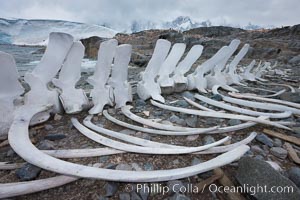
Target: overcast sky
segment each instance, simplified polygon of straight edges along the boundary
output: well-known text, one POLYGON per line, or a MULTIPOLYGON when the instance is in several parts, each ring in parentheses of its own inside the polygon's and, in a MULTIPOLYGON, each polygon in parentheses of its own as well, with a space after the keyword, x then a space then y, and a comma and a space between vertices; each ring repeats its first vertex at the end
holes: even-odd
POLYGON ((107 23, 115 27, 125 27, 134 20, 141 21, 151 21, 156 22, 172 20, 179 16, 189 16, 196 21, 210 20, 215 25, 221 24, 246 25, 250 22, 259 25, 271 25, 280 26, 300 24, 300 0, 0 0, 0 17, 7 18, 44 19, 54 19, 75 21, 88 23, 99 24, 107 23))

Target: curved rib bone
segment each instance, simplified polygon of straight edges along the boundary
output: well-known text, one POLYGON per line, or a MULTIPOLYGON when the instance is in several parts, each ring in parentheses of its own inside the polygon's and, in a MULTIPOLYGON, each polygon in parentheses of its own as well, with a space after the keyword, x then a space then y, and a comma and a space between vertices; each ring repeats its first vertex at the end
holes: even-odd
POLYGON ((60 88, 60 99, 64 108, 65 112, 69 114, 73 113, 77 113, 83 110, 88 104, 88 100, 83 90, 74 88, 76 84, 79 80, 81 75, 81 62, 84 55, 84 51, 85 49, 81 42, 74 42, 68 54, 61 70, 59 74, 59 79, 53 79, 52 81, 54 85, 60 88))
POLYGON ((179 92, 185 89, 186 89, 188 81, 187 77, 184 76, 190 69, 192 66, 197 60, 201 55, 203 50, 203 46, 201 45, 194 45, 190 50, 183 60, 178 64, 174 71, 174 75, 172 78, 174 82, 175 86, 175 92, 179 92))
POLYGON ((71 119, 72 123, 77 130, 90 139, 100 144, 113 148, 124 151, 136 153, 153 154, 184 154, 196 152, 208 149, 215 146, 219 145, 229 140, 230 138, 228 136, 216 142, 207 145, 196 147, 183 148, 157 147, 150 147, 154 145, 149 143, 146 143, 145 140, 143 145, 152 145, 150 146, 138 146, 124 143, 112 140, 96 133, 92 131, 80 124, 78 120, 74 118, 71 119))
POLYGON ((161 95, 161 90, 159 85, 155 80, 158 74, 160 68, 164 61, 167 56, 171 46, 170 42, 166 40, 158 39, 160 40, 157 40, 155 48, 152 56, 145 70, 141 75, 142 76, 142 80, 137 84, 137 93, 140 98, 144 100, 151 98, 164 103, 164 99, 161 95))
MULTIPOLYGON (((129 111, 133 107, 131 106, 125 106, 121 108, 121 110, 124 115, 132 120, 137 122, 154 128, 171 131, 180 131, 185 132, 194 131, 198 131, 202 133, 204 133, 212 130, 210 129, 212 128, 193 128, 176 126, 157 123, 149 119, 145 119, 138 116, 129 111)), ((216 128, 215 126, 214 128, 216 128)))
POLYGON ((298 109, 292 108, 287 106, 275 104, 269 103, 265 103, 250 101, 233 98, 226 96, 220 94, 218 91, 219 86, 215 86, 212 91, 213 91, 214 94, 218 94, 222 96, 222 99, 227 102, 243 106, 255 108, 258 108, 266 110, 285 111, 289 111, 295 114, 300 114, 300 110, 298 109))
POLYGON ((90 115, 91 114, 97 114, 101 112, 102 112, 103 108, 106 104, 113 105, 113 91, 111 87, 112 86, 107 85, 111 69, 111 67, 118 43, 116 39, 110 39, 112 40, 105 41, 101 43, 99 48, 98 55, 98 60, 95 69, 94 75, 88 78, 87 81, 94 87, 91 91, 90 95, 92 98, 94 106, 89 110, 90 115))
POLYGON ((168 170, 146 171, 127 171, 96 168, 68 162, 54 158, 38 150, 31 142, 29 138, 28 127, 30 120, 35 114, 44 110, 46 108, 30 107, 23 107, 18 110, 20 111, 14 120, 9 132, 9 142, 14 151, 26 161, 41 168, 62 174, 86 178, 102 179, 105 180, 127 182, 155 182, 160 181, 173 180, 195 175, 230 163, 238 159, 248 151, 249 147, 245 145, 242 145, 209 161, 188 167, 168 170), (110 173, 110 177, 106 175, 110 173))
POLYGON ((24 92, 24 90, 22 86, 18 80, 19 76, 16 67, 15 61, 13 57, 9 54, 0 51, 0 107, 0 138, 7 135, 10 126, 13 120, 15 107, 14 103, 14 100, 24 92))
POLYGON ((170 131, 151 129, 133 125, 119 120, 115 118, 108 114, 107 110, 103 111, 103 115, 109 120, 114 123, 120 126, 122 126, 130 129, 147 133, 155 134, 160 135, 167 135, 182 136, 193 135, 197 134, 208 133, 208 134, 212 131, 216 130, 218 128, 216 127, 207 128, 207 130, 194 128, 196 129, 195 130, 183 131, 170 131))
POLYGON ((174 44, 169 54, 165 60, 160 68, 158 75, 159 75, 157 81, 161 88, 163 93, 172 93, 174 85, 174 80, 171 78, 170 77, 171 73, 174 71, 177 64, 184 53, 186 46, 184 43, 177 43, 175 44, 174 44))
POLYGON ((0 184, 0 199, 5 198, 28 194, 37 192, 57 187, 61 186, 74 181, 78 180, 78 178, 77 177, 65 176, 57 176, 55 177, 38 180, 22 182, 12 183, 0 184))
MULTIPOLYGON (((34 70, 30 73, 25 73, 24 79, 30 86, 31 90, 27 93, 25 95, 24 101, 25 105, 39 105, 43 106, 49 104, 54 105, 54 112, 61 112, 61 108, 58 96, 58 92, 55 90, 50 90, 48 85, 56 75, 60 69, 73 43, 73 38, 70 34, 52 32, 49 36, 49 42, 45 52, 41 60, 34 70)), ((49 112, 44 112, 37 115, 32 119, 32 124, 39 123, 45 121, 50 117, 49 112)))
POLYGON ((241 75, 243 79, 250 81, 256 81, 255 76, 253 73, 251 73, 252 70, 255 65, 256 61, 254 59, 246 68, 243 74, 241 75))
POLYGON ((132 100, 132 96, 131 87, 127 80, 128 72, 128 66, 130 59, 132 47, 133 46, 126 44, 122 45, 121 45, 116 48, 116 54, 114 60, 114 65, 112 68, 111 78, 109 80, 109 85, 111 85, 113 89, 114 99, 115 104, 116 102, 116 108, 119 108, 127 104, 125 103, 129 101, 131 102, 132 100))
POLYGON ((292 113, 287 111, 280 113, 268 113, 255 111, 242 108, 234 106, 211 99, 201 95, 196 94, 194 97, 199 100, 214 106, 227 110, 243 114, 254 116, 267 116, 270 118, 285 118, 290 117, 292 113))
POLYGON ((300 104, 287 101, 277 99, 265 98, 257 96, 244 94, 230 93, 229 94, 229 95, 237 98, 242 98, 258 100, 263 101, 275 103, 281 104, 297 108, 298 109, 300 109, 300 104))
POLYGON ((242 115, 229 114, 225 113, 214 112, 202 111, 190 109, 183 108, 170 106, 162 104, 159 103, 152 100, 151 101, 152 105, 156 106, 160 108, 173 111, 178 112, 195 115, 209 117, 219 118, 234 119, 238 119, 244 121, 251 121, 267 125, 269 125, 284 129, 288 130, 292 130, 291 129, 287 127, 271 121, 265 120, 258 118, 242 115))

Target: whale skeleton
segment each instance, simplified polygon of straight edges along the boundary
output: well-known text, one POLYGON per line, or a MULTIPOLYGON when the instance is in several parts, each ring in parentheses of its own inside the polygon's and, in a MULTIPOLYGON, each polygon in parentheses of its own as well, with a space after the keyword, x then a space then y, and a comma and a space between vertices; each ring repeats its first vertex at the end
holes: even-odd
POLYGON ((47 170, 66 175, 85 178, 89 178, 125 182, 153 182, 177 179, 195 175, 230 163, 238 159, 248 151, 249 147, 245 145, 241 145, 236 148, 208 161, 192 166, 168 170, 140 171, 127 171, 98 168, 72 163, 55 158, 44 153, 36 148, 31 142, 29 138, 28 128, 31 118, 36 114, 43 111, 48 108, 44 106, 21 106, 18 110, 13 123, 9 131, 9 142, 14 151, 26 161, 32 164, 47 170), (106 175, 110 173, 110 177, 106 175))
MULTIPOLYGON (((228 145, 218 146, 231 139, 228 136, 208 145, 192 147, 175 145, 147 140, 106 129, 91 123, 92 115, 102 113, 106 118, 116 124, 130 129, 153 134, 179 136, 201 134, 217 134, 241 130, 255 125, 259 123, 289 130, 290 122, 274 121, 269 121, 269 118, 283 118, 288 117, 292 114, 299 114, 298 105, 291 103, 268 98, 258 97, 258 100, 276 103, 284 105, 260 103, 250 104, 259 108, 267 105, 278 113, 259 112, 240 108, 221 102, 217 102, 200 95, 195 97, 212 105, 234 112, 239 112, 246 115, 222 113, 200 105, 185 97, 187 102, 201 110, 188 109, 161 104, 151 100, 152 105, 168 110, 199 116, 230 119, 239 119, 246 122, 239 125, 224 127, 193 128, 162 124, 149 119, 145 119, 130 112, 131 106, 125 104, 132 101, 131 86, 128 82, 128 66, 132 49, 131 45, 125 44, 118 46, 117 40, 111 39, 101 43, 98 53, 98 58, 94 74, 86 80, 93 86, 90 95, 94 106, 88 111, 91 115, 84 119, 83 125, 75 118, 71 119, 73 126, 82 134, 88 138, 107 147, 85 149, 39 150, 30 142, 28 126, 47 121, 51 113, 62 112, 62 106, 67 114, 80 112, 88 107, 89 101, 84 91, 75 87, 80 78, 81 70, 81 63, 84 53, 84 46, 79 42, 74 42, 73 36, 62 33, 51 33, 46 51, 41 61, 31 73, 26 73, 24 78, 31 90, 24 95, 24 105, 15 105, 14 101, 25 91, 18 81, 18 75, 13 57, 0 51, 1 72, 0 77, 0 113, 8 112, 4 119, 0 119, 1 127, 6 122, 6 129, 10 126, 8 137, 12 149, 27 162, 44 169, 61 174, 61 176, 27 182, 0 184, 0 199, 39 191, 63 185, 82 178, 100 179, 110 181, 133 182, 156 182, 179 179, 195 175, 234 162, 246 153, 249 149, 247 145, 255 138, 256 133, 252 132, 249 136, 241 141, 228 145), (58 158, 76 158, 120 154, 125 153, 156 154, 172 155, 177 154, 207 154, 224 153, 208 161, 192 166, 167 170, 141 171, 125 171, 99 168, 95 166, 86 166, 65 161, 58 158), (105 105, 111 105, 121 109, 122 113, 131 120, 153 128, 147 128, 130 124, 119 120, 109 115, 107 111, 103 109, 105 105), (51 81, 57 88, 50 88, 51 81)), ((250 47, 246 43, 229 64, 227 62, 235 52, 240 44, 240 40, 234 40, 227 46, 222 47, 215 55, 197 67, 192 74, 186 75, 192 66, 202 54, 203 46, 195 45, 190 49, 186 56, 182 59, 186 46, 182 43, 173 44, 172 50, 170 41, 160 39, 156 43, 154 52, 146 68, 145 72, 141 74, 141 80, 137 84, 137 92, 139 97, 145 100, 150 98, 165 103, 162 94, 196 89, 205 94, 209 88, 217 95, 219 86, 233 92, 239 92, 231 84, 242 85, 241 80, 265 80, 261 78, 266 69, 270 67, 270 63, 259 64, 257 68, 253 70, 255 63, 251 62, 242 76, 237 73, 237 66, 250 47)), ((3 169, 12 169, 18 166, 14 164, 0 163, 3 169)), ((230 98, 220 94, 223 99, 230 98)))

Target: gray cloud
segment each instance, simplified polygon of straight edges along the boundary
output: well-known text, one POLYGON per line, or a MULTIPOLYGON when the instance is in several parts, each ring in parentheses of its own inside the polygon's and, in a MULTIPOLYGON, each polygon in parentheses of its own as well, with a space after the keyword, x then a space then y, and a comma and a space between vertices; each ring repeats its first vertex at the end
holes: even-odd
POLYGON ((299 0, 206 0, 63 0, 65 1, 57 0, 46 1, 40 0, 0 0, 0 17, 9 18, 44 19, 57 19, 99 24, 107 23, 120 28, 129 26, 133 20, 142 21, 151 21, 156 22, 172 20, 179 16, 189 16, 196 21, 201 21, 208 20, 212 21, 214 25, 225 23, 236 25, 245 25, 250 22, 254 24, 263 25, 270 25, 281 26, 298 24, 300 17, 300 5, 299 0))

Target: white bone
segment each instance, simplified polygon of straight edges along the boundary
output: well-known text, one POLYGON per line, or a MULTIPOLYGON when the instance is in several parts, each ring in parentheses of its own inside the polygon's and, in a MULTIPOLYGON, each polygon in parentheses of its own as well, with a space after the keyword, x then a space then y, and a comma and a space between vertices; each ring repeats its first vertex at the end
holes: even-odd
POLYGON ((81 64, 84 54, 85 49, 81 42, 74 42, 59 73, 59 78, 57 79, 54 78, 52 81, 56 87, 60 88, 60 99, 64 108, 65 112, 69 114, 73 113, 77 113, 83 110, 88 104, 88 100, 83 90, 74 88, 76 84, 79 80, 81 75, 81 64))
POLYGON ((41 151, 51 156, 58 158, 73 158, 92 157, 96 157, 109 155, 113 155, 117 154, 126 153, 126 152, 118 150, 105 147, 106 148, 102 148, 84 149, 77 149, 59 150, 43 150, 41 151))
POLYGON ((61 186, 74 181, 78 180, 78 178, 77 177, 65 176, 61 176, 63 175, 59 176, 38 180, 31 181, 12 183, 0 184, 0 198, 7 198, 12 197, 29 194, 49 189, 61 186))
MULTIPOLYGON (((207 145, 195 147, 191 147, 187 148, 186 147, 180 148, 181 147, 176 148, 172 147, 173 148, 167 147, 157 147, 156 143, 154 148, 153 146, 153 142, 151 145, 149 142, 144 141, 142 145, 149 145, 147 146, 138 146, 125 143, 113 140, 105 137, 87 128, 80 124, 78 120, 72 117, 71 121, 75 128, 81 133, 90 139, 100 144, 113 148, 124 151, 136 153, 151 154, 186 154, 200 151, 205 150, 210 148, 221 144, 231 139, 229 138, 231 137, 226 137, 216 142, 207 145)), ((141 141, 137 141, 135 138, 135 143, 139 143, 139 145, 141 145, 141 141)), ((126 139, 122 136, 122 140, 126 139)), ((132 139, 131 142, 134 142, 132 139)), ((107 133, 109 132, 107 129, 107 133)), ((102 131, 100 132, 103 132, 103 128, 102 131)), ((115 133, 114 136, 116 136, 115 133)))
POLYGON ((256 79, 255 80, 255 75, 252 73, 251 72, 254 66, 255 66, 255 62, 257 61, 253 60, 246 68, 243 74, 241 75, 243 79, 250 81, 255 81, 256 79))
POLYGON ((111 78, 109 80, 109 85, 111 85, 113 89, 114 99, 115 104, 116 102, 116 108, 119 108, 127 104, 125 103, 127 102, 131 102, 132 100, 132 94, 131 87, 127 80, 128 74, 128 66, 132 49, 132 46, 127 44, 123 44, 125 45, 121 45, 116 48, 116 52, 114 60, 114 64, 112 68, 111 78))
POLYGON ((261 78, 265 70, 269 67, 270 67, 271 63, 269 62, 265 62, 264 64, 259 66, 259 68, 257 68, 258 70, 259 71, 255 72, 255 75, 256 79, 261 80, 261 78))
POLYGON ((251 121, 267 125, 273 126, 284 129, 288 130, 292 130, 291 129, 285 126, 278 124, 278 123, 253 117, 242 115, 229 114, 225 113, 215 112, 202 111, 191 109, 182 108, 178 107, 169 106, 167 105, 161 104, 152 100, 151 99, 151 104, 160 108, 172 111, 184 113, 188 114, 201 116, 208 117, 220 118, 233 119, 238 119, 244 121, 251 121))
POLYGON ((296 92, 294 88, 291 86, 287 84, 272 83, 263 83, 259 81, 256 81, 259 83, 265 85, 270 85, 275 86, 273 85, 278 86, 282 86, 286 87, 293 93, 295 93, 296 92))
POLYGON ((94 105, 89 111, 90 114, 97 114, 101 112, 102 112, 103 108, 106 104, 113 105, 113 89, 108 85, 107 84, 111 70, 111 67, 118 43, 116 39, 112 39, 101 43, 99 48, 98 55, 98 60, 95 69, 94 75, 88 78, 87 80, 93 87, 90 94, 91 97, 94 105))
POLYGON ((98 179, 125 182, 153 182, 170 180, 174 180, 191 176, 211 170, 215 168, 223 166, 232 162, 238 159, 246 153, 249 149, 247 145, 242 145, 211 160, 192 166, 168 170, 144 171, 127 171, 96 168, 68 162, 52 157, 38 150, 30 141, 28 130, 29 123, 32 117, 37 113, 45 110, 45 107, 33 107, 27 106, 19 109, 19 111, 14 120, 9 132, 9 142, 14 151, 25 160, 30 163, 41 168, 58 173, 77 177, 98 179))
POLYGON ((192 66, 197 60, 201 55, 203 50, 203 46, 201 45, 194 45, 190 50, 183 60, 178 64, 174 71, 174 75, 172 78, 175 84, 175 92, 178 92, 183 90, 186 89, 188 81, 187 77, 185 75, 190 69, 192 66))
POLYGON ((157 40, 155 48, 152 56, 145 70, 141 75, 142 75, 142 80, 138 83, 137 88, 137 93, 140 98, 144 100, 151 98, 161 102, 164 102, 164 98, 159 94, 161 94, 161 90, 159 85, 155 80, 158 74, 160 68, 164 61, 167 56, 171 46, 170 42, 166 40, 158 39, 160 40, 157 40))
POLYGON ((282 104, 288 106, 294 107, 298 109, 300 109, 300 104, 287 101, 277 99, 267 98, 260 97, 255 95, 239 94, 233 93, 229 93, 229 95, 237 98, 242 98, 258 100, 263 101, 275 103, 282 104))
MULTIPOLYGON (((31 90, 27 93, 25 95, 24 101, 25 105, 46 105, 50 104, 54 105, 53 112, 61 112, 61 108, 59 100, 57 91, 48 87, 48 85, 56 75, 60 69, 73 43, 73 38, 70 34, 52 32, 49 36, 49 42, 45 52, 40 62, 36 67, 31 73, 25 73, 24 79, 29 85, 31 90)), ((49 112, 44 112, 37 115, 33 118, 31 124, 36 124, 45 121, 50 117, 49 112)))
POLYGON ((158 80, 157 81, 161 88, 163 93, 171 93, 173 89, 174 85, 174 80, 171 78, 170 77, 171 73, 174 71, 177 64, 184 53, 186 46, 184 43, 177 43, 175 44, 174 44, 169 54, 166 59, 163 63, 161 67, 160 67, 158 80))
POLYGON ((14 100, 24 92, 24 90, 22 86, 18 80, 19 76, 16 67, 15 61, 13 57, 9 54, 0 51, 0 137, 5 137, 7 134, 14 117, 14 111, 15 109, 14 100))
POLYGON ((169 135, 180 136, 193 135, 197 134, 208 133, 208 134, 212 131, 213 131, 217 129, 217 127, 213 127, 205 129, 199 129, 195 128, 195 130, 183 131, 171 131, 159 130, 147 128, 142 127, 133 125, 122 121, 118 120, 110 115, 108 113, 105 109, 102 114, 109 120, 114 123, 127 128, 142 132, 160 135, 169 135))
POLYGON ((285 118, 290 117, 292 113, 288 111, 286 111, 279 113, 272 113, 260 112, 246 109, 234 106, 211 99, 201 95, 196 94, 194 97, 199 100, 214 106, 217 107, 227 110, 243 114, 254 116, 267 116, 270 118, 285 118))
POLYGON ((209 59, 207 60, 196 68, 195 72, 189 75, 188 76, 188 90, 191 90, 196 89, 200 92, 202 92, 206 93, 207 84, 207 80, 204 78, 204 74, 209 71, 218 63, 222 61, 227 54, 230 49, 228 46, 224 46, 213 56, 209 59))
POLYGON ((295 108, 292 108, 287 106, 275 104, 270 103, 266 103, 251 101, 243 100, 226 96, 220 94, 218 91, 219 86, 215 86, 212 91, 213 91, 214 94, 218 94, 221 95, 223 100, 227 102, 239 105, 253 108, 257 108, 266 110, 285 111, 289 111, 293 113, 294 114, 300 114, 300 110, 295 108))
POLYGON ((230 63, 228 68, 229 70, 227 78, 227 83, 228 85, 235 84, 241 85, 240 80, 241 82, 241 77, 237 74, 236 69, 238 64, 244 57, 247 53, 249 49, 250 45, 249 44, 245 44, 239 52, 234 58, 231 63, 230 63))
POLYGON ((124 115, 132 120, 145 125, 158 129, 166 130, 171 131, 175 131, 179 132, 181 131, 183 132, 198 131, 201 133, 205 133, 206 132, 211 131, 211 128, 193 128, 176 126, 157 123, 149 119, 145 119, 138 116, 129 111, 133 107, 128 105, 123 107, 122 106, 121 110, 124 115))

